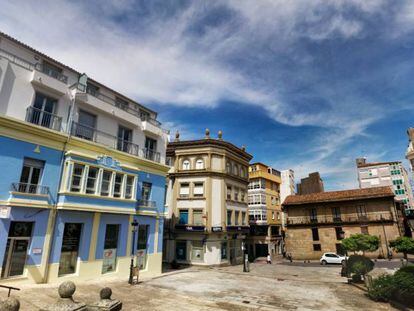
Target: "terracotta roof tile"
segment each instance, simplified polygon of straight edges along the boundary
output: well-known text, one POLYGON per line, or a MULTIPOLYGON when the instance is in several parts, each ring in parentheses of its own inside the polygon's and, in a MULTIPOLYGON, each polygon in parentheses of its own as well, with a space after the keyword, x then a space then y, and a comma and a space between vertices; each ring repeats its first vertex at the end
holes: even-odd
POLYGON ((393 197, 394 194, 390 186, 386 186, 382 187, 378 187, 359 189, 354 189, 339 191, 332 191, 316 193, 304 195, 291 195, 287 197, 283 203, 284 206, 291 205, 295 205, 311 203, 327 202, 344 201, 348 201, 360 199, 364 199, 382 197, 393 197))

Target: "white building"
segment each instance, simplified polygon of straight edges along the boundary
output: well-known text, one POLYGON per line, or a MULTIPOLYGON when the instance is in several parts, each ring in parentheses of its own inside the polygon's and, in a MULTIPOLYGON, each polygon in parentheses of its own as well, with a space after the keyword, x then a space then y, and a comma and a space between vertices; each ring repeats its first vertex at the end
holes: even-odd
POLYGON ((413 195, 407 172, 400 161, 390 162, 371 162, 373 163, 366 162, 366 158, 358 158, 356 161, 358 172, 358 180, 360 188, 368 188, 384 186, 391 186, 395 194, 396 199, 405 204, 407 209, 413 209, 414 205, 413 195))
MULTIPOLYGON (((281 172, 281 176, 280 197, 280 201, 282 205, 287 196, 296 194, 295 193, 295 187, 294 172, 292 169, 282 170, 281 172)), ((285 227, 286 223, 286 214, 282 212, 282 224, 283 228, 285 227)))

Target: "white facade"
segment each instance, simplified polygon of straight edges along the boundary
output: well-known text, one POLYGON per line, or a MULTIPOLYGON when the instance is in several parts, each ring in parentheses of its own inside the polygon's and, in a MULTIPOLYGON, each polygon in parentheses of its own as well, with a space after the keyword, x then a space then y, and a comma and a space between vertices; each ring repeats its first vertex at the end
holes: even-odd
POLYGON ((161 124, 156 120, 157 113, 64 65, 30 48, 7 36, 0 33, 0 113, 20 120, 24 120, 41 126, 69 133, 82 139, 87 139, 103 145, 153 161, 165 163, 165 154, 169 133, 161 128, 161 124))
POLYGON ((357 165, 358 171, 358 180, 360 188, 367 188, 385 186, 391 186, 395 194, 395 198, 405 204, 409 210, 414 208, 414 202, 412 190, 407 173, 401 162, 397 161, 397 162, 366 163, 364 163, 357 165))
MULTIPOLYGON (((280 197, 281 203, 282 205, 287 196, 296 194, 295 193, 295 187, 294 172, 291 168, 287 170, 282 170, 281 172, 281 176, 280 197)), ((284 228, 286 224, 286 213, 282 213, 282 222, 284 228)))

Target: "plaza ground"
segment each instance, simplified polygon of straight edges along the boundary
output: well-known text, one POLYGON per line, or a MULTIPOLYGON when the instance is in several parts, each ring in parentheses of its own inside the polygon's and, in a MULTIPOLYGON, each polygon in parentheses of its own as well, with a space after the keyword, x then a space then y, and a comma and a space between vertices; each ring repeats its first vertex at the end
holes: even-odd
MULTIPOLYGON (((100 289, 105 286, 111 287, 113 291, 113 298, 122 300, 125 310, 230 310, 394 310, 389 304, 373 302, 365 296, 363 291, 345 283, 345 279, 339 276, 340 266, 320 266, 313 263, 309 264, 299 263, 275 263, 269 266, 262 262, 251 264, 251 271, 247 273, 242 273, 242 266, 235 266, 215 268, 201 268, 193 267, 166 273, 160 277, 143 280, 139 285, 129 286, 125 280, 111 280, 104 283, 96 281, 77 284, 77 290, 74 297, 77 301, 92 302, 98 299, 100 289)), ((57 297, 57 285, 22 286, 21 292, 12 294, 20 299, 22 306, 21 310, 37 310, 49 303, 53 303, 57 297)), ((0 291, 0 297, 5 298, 6 291, 0 291)), ((388 265, 398 265, 397 261, 388 265)))

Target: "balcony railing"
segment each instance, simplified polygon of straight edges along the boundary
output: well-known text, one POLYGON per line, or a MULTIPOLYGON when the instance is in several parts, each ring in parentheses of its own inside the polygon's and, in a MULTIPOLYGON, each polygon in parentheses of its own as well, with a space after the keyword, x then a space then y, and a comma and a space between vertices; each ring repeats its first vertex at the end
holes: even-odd
POLYGON ((51 77, 60 81, 65 84, 67 84, 68 80, 68 77, 60 72, 54 69, 49 66, 40 63, 36 63, 38 64, 35 64, 35 69, 51 77))
POLYGON ((22 183, 18 182, 20 183, 12 183, 11 186, 11 191, 15 192, 24 193, 35 194, 48 195, 49 193, 49 187, 36 184, 22 183))
POLYGON ((156 208, 156 201, 155 201, 140 199, 139 201, 138 199, 137 206, 139 207, 143 207, 156 208))
POLYGON ((344 215, 340 218, 331 216, 317 216, 316 218, 308 217, 289 217, 288 215, 287 224, 290 225, 326 224, 345 223, 351 223, 368 222, 391 221, 393 220, 393 215, 390 213, 371 213, 364 215, 344 215))
POLYGON ((76 122, 72 122, 71 135, 105 145, 112 148, 131 154, 136 156, 140 156, 139 151, 139 146, 129 141, 123 140, 115 136, 85 125, 76 122))
POLYGON ((59 131, 61 130, 62 118, 56 115, 37 108, 31 106, 27 108, 26 113, 26 121, 44 127, 52 129, 59 131))
POLYGON ((142 150, 143 157, 149 160, 154 161, 160 163, 160 153, 150 149, 144 148, 142 150))

